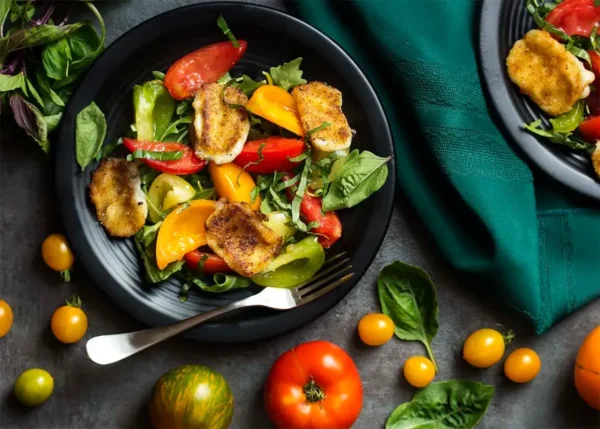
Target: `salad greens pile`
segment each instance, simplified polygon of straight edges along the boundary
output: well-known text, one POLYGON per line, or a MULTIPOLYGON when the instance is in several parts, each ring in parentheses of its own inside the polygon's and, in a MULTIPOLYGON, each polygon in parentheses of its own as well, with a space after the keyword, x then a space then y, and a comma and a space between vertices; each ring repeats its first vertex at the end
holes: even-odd
POLYGON ((96 17, 101 30, 100 35, 89 21, 67 24, 73 2, 39 4, 32 1, 2 0, 0 6, 0 107, 3 111, 10 107, 16 122, 46 153, 50 150, 49 135, 59 124, 62 114, 75 86, 87 69, 104 49, 105 27, 100 13, 92 3, 87 1, 83 2, 96 17))

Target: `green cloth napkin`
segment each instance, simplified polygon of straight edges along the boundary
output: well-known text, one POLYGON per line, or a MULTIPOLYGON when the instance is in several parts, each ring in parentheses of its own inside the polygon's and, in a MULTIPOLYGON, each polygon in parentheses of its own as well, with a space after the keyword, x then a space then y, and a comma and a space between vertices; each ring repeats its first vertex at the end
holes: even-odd
POLYGON ((477 68, 478 19, 481 3, 470 0, 416 0, 330 1, 309 0, 296 2, 298 16, 333 38, 351 55, 368 77, 383 104, 392 129, 396 153, 398 183, 426 225, 445 257, 463 276, 465 282, 489 299, 520 312, 530 320, 539 334, 554 323, 600 295, 600 205, 575 193, 537 171, 520 158, 510 143, 505 141, 492 120, 483 95, 477 68))

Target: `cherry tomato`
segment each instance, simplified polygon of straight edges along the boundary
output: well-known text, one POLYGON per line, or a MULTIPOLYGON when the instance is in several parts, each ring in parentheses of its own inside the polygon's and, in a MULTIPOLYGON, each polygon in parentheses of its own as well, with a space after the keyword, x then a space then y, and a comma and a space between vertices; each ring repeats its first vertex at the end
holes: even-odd
POLYGON ((574 371, 574 380, 576 388, 581 398, 591 407, 600 411, 600 324, 588 334, 578 352, 576 359, 574 371))
POLYGON ((207 165, 207 161, 197 157, 191 147, 181 143, 171 142, 166 143, 156 142, 139 141, 128 138, 123 138, 124 145, 129 151, 133 152, 137 150, 144 150, 154 152, 166 152, 183 151, 183 157, 177 160, 167 161, 161 161, 153 159, 143 159, 143 162, 153 168, 163 173, 167 173, 175 175, 184 175, 197 173, 207 165))
POLYGON ((527 348, 519 348, 510 353, 504 364, 504 371, 506 376, 511 380, 518 383, 525 383, 534 379, 540 371, 541 367, 541 361, 538 355, 534 350, 527 348))
POLYGON ((556 27, 562 29, 567 35, 574 36, 590 37, 594 27, 600 20, 600 7, 594 7, 594 0, 566 0, 557 5, 546 17, 546 21, 556 27))
POLYGON ((46 238, 42 245, 42 255, 45 262, 50 268, 61 273, 66 282, 70 280, 70 269, 72 268, 74 261, 74 257, 72 252, 64 235, 60 234, 52 234, 46 238))
POLYGON ((510 342, 513 337, 511 330, 505 337, 495 329, 481 329, 472 333, 466 340, 463 347, 463 357, 470 365, 480 368, 487 368, 495 364, 502 359, 505 349, 505 344, 510 342))
POLYGON ((36 407, 42 404, 48 400, 52 393, 54 388, 54 382, 52 376, 45 370, 37 368, 32 368, 23 372, 17 379, 14 388, 15 395, 20 402, 25 405, 31 407, 36 407))
POLYGON ((203 83, 214 83, 233 67, 239 60, 247 49, 247 42, 243 40, 238 40, 239 47, 235 48, 231 42, 221 42, 206 46, 187 55, 176 61, 167 71, 164 81, 165 85, 174 99, 181 100, 193 96, 203 83))
POLYGON ((582 121, 579 127, 579 130, 583 138, 588 141, 594 143, 600 138, 600 116, 591 116, 582 121))
POLYGON ((234 163, 245 168, 246 172, 260 174, 265 174, 290 171, 298 164, 288 160, 301 155, 304 151, 305 145, 303 140, 299 139, 292 139, 280 137, 270 137, 266 139, 250 141, 245 144, 243 150, 234 161, 234 163))
POLYGON ((203 257, 206 256, 205 261, 204 259, 202 270, 204 275, 213 275, 217 273, 227 273, 233 271, 222 258, 214 254, 202 252, 195 250, 184 255, 184 259, 188 268, 194 271, 198 271, 198 266, 203 257))
POLYGON ((4 337, 10 330, 12 326, 13 322, 13 315, 12 310, 9 304, 5 300, 0 300, 0 338, 4 337))
POLYGON ((349 429, 359 416, 362 405, 363 394, 359 373, 353 361, 346 352, 334 344, 324 341, 314 341, 302 344, 288 351, 278 358, 271 369, 267 379, 264 391, 264 400, 267 413, 277 428, 312 429, 349 429))
POLYGON ((384 344, 390 340, 394 334, 395 326, 391 318, 384 314, 376 313, 365 315, 359 322, 358 329, 359 336, 364 343, 371 346, 379 346, 384 344))
POLYGON ((77 342, 84 336, 87 330, 88 324, 87 316, 80 307, 81 305, 81 299, 77 295, 67 300, 67 305, 61 307, 56 310, 52 316, 51 323, 51 330, 56 338, 63 343, 68 344, 77 342))
POLYGON ((403 370, 404 375, 409 384, 410 384, 414 387, 421 388, 427 386, 434 379, 436 371, 433 362, 428 358, 421 356, 413 356, 406 360, 403 370))

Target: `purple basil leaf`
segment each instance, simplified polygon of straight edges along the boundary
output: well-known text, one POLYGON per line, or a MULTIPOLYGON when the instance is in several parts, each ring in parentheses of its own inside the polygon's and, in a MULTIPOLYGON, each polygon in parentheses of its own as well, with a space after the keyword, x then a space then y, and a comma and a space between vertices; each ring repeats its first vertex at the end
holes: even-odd
POLYGON ((32 104, 27 101, 17 93, 13 93, 10 98, 10 105, 16 122, 27 134, 35 140, 47 154, 49 150, 48 131, 48 125, 42 113, 32 104))

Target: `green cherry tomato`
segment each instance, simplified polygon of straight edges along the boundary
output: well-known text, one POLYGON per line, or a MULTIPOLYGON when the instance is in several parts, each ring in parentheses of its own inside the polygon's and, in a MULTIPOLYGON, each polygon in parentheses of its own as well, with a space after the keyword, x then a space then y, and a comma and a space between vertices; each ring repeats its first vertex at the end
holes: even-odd
POLYGON ((33 368, 25 371, 17 378, 14 388, 14 392, 18 400, 23 404, 30 407, 37 407, 47 401, 53 392, 54 386, 54 382, 52 376, 45 370, 37 368, 33 368))
POLYGON ((288 245, 284 251, 279 256, 273 260, 265 270, 252 278, 253 282, 261 286, 285 288, 290 288, 298 285, 310 279, 320 269, 324 262, 325 258, 325 253, 316 236, 309 236, 297 243, 288 245))

